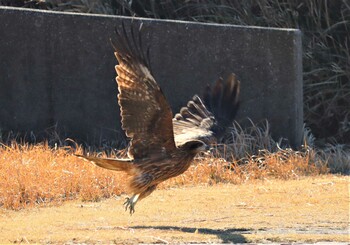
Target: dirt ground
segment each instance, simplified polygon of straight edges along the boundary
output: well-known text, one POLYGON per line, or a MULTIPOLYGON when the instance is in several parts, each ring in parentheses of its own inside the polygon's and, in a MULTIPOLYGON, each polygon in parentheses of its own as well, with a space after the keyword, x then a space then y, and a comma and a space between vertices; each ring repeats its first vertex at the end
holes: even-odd
POLYGON ((199 186, 162 190, 158 190, 137 205, 135 214, 131 216, 123 209, 124 196, 109 199, 98 202, 91 202, 71 201, 57 207, 34 208, 18 211, 12 211, 0 209, 0 243, 88 243, 215 243, 274 242, 318 242, 322 241, 349 242, 349 176, 326 175, 315 177, 303 177, 297 180, 284 181, 280 180, 268 180, 252 182, 240 185, 224 184, 209 186, 199 186))

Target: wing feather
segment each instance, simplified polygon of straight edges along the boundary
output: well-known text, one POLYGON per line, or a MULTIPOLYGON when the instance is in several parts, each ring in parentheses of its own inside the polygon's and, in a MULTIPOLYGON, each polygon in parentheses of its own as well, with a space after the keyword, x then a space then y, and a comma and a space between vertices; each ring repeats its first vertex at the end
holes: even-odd
POLYGON ((173 123, 175 138, 176 145, 179 146, 191 140, 200 140, 208 144, 216 140, 214 134, 211 130, 215 122, 215 118, 211 112, 207 110, 200 98, 196 95, 188 102, 186 107, 181 108, 180 113, 176 114, 173 120, 173 123))
POLYGON ((216 119, 220 122, 217 129, 217 134, 221 135, 226 127, 230 125, 235 117, 239 107, 240 82, 232 72, 224 82, 222 79, 217 80, 212 89, 208 84, 204 94, 203 98, 205 106, 214 114, 216 119))
POLYGON ((196 95, 188 102, 186 107, 181 108, 180 112, 176 114, 173 120, 173 124, 175 136, 176 145, 181 145, 190 140, 201 140, 208 144, 215 142, 220 142, 228 127, 231 125, 238 110, 239 102, 240 83, 232 73, 225 81, 220 78, 215 82, 213 87, 207 85, 204 95, 204 102, 196 95))
POLYGON ((124 24, 122 26, 122 34, 116 29, 116 41, 114 42, 115 54, 119 64, 116 66, 118 90, 118 102, 120 106, 122 122, 122 127, 125 131, 126 135, 131 138, 131 142, 128 154, 136 160, 148 157, 154 154, 168 154, 176 148, 174 140, 172 121, 172 111, 163 93, 151 73, 149 66, 149 62, 142 50, 141 34, 140 31, 136 34, 132 25, 131 28, 131 34, 127 34, 124 24), (138 34, 138 40, 135 39, 138 34))

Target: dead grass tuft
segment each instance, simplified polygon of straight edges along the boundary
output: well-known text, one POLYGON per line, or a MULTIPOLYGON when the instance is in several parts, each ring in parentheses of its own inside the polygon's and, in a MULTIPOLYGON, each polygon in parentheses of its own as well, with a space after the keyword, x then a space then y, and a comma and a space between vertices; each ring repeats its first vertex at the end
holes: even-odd
POLYGON ((296 179, 301 176, 310 175, 317 175, 327 173, 328 169, 325 164, 319 165, 312 162, 309 152, 304 152, 294 151, 291 149, 280 149, 274 153, 262 150, 258 156, 255 155, 245 158, 243 162, 237 161, 231 162, 227 161, 223 158, 207 157, 201 157, 197 158, 189 170, 182 175, 168 181, 163 184, 163 187, 203 184, 207 184, 211 185, 221 183, 226 183, 241 184, 251 180, 262 180, 271 178, 276 179, 281 179, 285 180, 290 179, 296 179))
MULTIPOLYGON (((3 207, 17 210, 29 206, 37 205, 58 204, 66 200, 74 199, 80 197, 84 200, 98 200, 116 194, 121 194, 122 188, 122 177, 112 172, 105 171, 82 162, 75 157, 71 155, 65 147, 55 148, 50 148, 47 143, 32 145, 12 142, 9 146, 2 145, 0 148, 0 203, 3 207)), ((82 153, 82 149, 77 149, 75 153, 82 153)))
MULTIPOLYGON (((38 205, 57 205, 65 201, 80 198, 84 201, 95 201, 125 192, 126 185, 125 180, 125 174, 106 170, 97 167, 73 156, 72 153, 81 154, 83 149, 78 146, 74 151, 69 147, 51 147, 46 143, 32 145, 13 142, 9 145, 0 145, 0 205, 5 208, 15 210, 38 205)), ((271 178, 286 179, 297 178, 301 175, 315 175, 327 172, 327 167, 314 164, 310 158, 309 152, 296 152, 289 149, 285 150, 281 149, 274 153, 262 150, 258 156, 253 155, 244 159, 244 161, 229 161, 211 154, 198 157, 190 168, 185 174, 164 183, 160 188, 165 188, 188 185, 206 184, 213 185, 217 183, 231 183, 238 184, 252 180, 271 178)), ((106 156, 106 153, 100 153, 99 156, 106 156)), ((117 154, 112 152, 112 157, 117 154)))

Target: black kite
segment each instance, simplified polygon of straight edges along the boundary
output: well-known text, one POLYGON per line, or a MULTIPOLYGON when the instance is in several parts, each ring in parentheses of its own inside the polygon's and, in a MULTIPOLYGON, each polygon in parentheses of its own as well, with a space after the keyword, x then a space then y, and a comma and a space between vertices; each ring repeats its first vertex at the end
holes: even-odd
POLYGON ((85 156, 79 156, 92 162, 100 167, 112 170, 127 172, 131 177, 128 185, 133 195, 124 204, 131 214, 135 211, 135 204, 152 193, 156 188, 158 184, 168 179, 179 175, 187 170, 196 154, 207 149, 209 144, 215 142, 222 137, 226 129, 232 122, 238 109, 238 100, 240 83, 232 73, 227 80, 218 79, 213 88, 208 86, 204 96, 204 103, 196 94, 180 112, 174 118, 170 107, 162 91, 156 82, 149 68, 148 54, 144 55, 139 32, 136 39, 135 31, 131 27, 131 34, 127 33, 123 24, 122 33, 116 30, 117 38, 114 44, 115 54, 119 64, 116 66, 118 90, 118 102, 120 106, 122 127, 130 141, 127 159, 108 159, 85 156))

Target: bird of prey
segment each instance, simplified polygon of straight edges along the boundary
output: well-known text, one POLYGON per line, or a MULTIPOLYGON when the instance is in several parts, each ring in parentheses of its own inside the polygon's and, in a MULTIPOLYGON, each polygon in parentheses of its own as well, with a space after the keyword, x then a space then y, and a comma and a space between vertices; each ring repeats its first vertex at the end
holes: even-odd
POLYGON ((81 155, 77 156, 94 163, 97 166, 111 170, 126 172, 131 177, 128 186, 132 194, 131 198, 126 198, 125 207, 131 214, 135 212, 135 206, 137 202, 151 194, 161 182, 184 173, 189 167, 196 154, 208 149, 208 145, 220 139, 228 125, 232 123, 238 108, 238 99, 240 83, 232 73, 226 81, 219 79, 212 88, 208 86, 203 97, 204 103, 197 94, 180 111, 174 118, 168 101, 152 75, 149 64, 148 53, 143 52, 140 32, 142 24, 136 34, 134 28, 128 33, 123 23, 121 30, 116 29, 116 39, 113 43, 118 64, 116 68, 117 75, 116 79, 119 91, 118 102, 120 107, 122 128, 130 140, 127 159, 101 158, 81 155))

